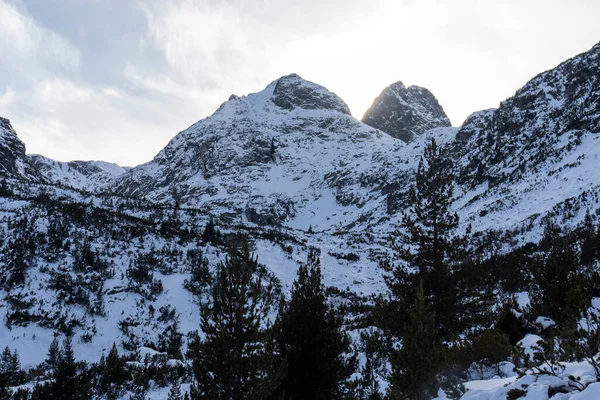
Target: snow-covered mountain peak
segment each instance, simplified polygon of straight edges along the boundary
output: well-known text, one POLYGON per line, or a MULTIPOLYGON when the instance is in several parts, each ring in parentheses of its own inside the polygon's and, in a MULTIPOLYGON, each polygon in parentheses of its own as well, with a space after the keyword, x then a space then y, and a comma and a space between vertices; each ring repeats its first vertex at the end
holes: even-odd
POLYGON ((384 89, 364 115, 363 122, 387 133, 406 142, 410 142, 428 130, 440 127, 447 127, 451 125, 447 116, 435 97, 428 89, 417 86, 407 87, 399 80, 384 89))
POLYGON ((298 74, 292 74, 281 77, 277 80, 273 91, 272 102, 283 109, 292 110, 296 108, 310 109, 333 110, 350 115, 350 110, 346 103, 334 93, 321 86, 303 79, 298 74))
POLYGON ((386 171, 397 162, 387 159, 398 157, 398 151, 404 143, 364 124, 352 117, 346 104, 337 96, 321 86, 304 80, 297 75, 287 75, 273 82, 260 92, 234 98, 224 103, 212 116, 198 122, 179 134, 148 164, 134 168, 121 176, 114 190, 131 195, 140 195, 151 199, 171 201, 175 198, 182 204, 209 206, 220 214, 238 215, 259 223, 282 223, 304 213, 304 209, 320 199, 322 211, 328 213, 335 207, 366 203, 368 198, 382 197, 381 187, 386 171), (365 193, 363 186, 376 186, 376 190, 365 193))

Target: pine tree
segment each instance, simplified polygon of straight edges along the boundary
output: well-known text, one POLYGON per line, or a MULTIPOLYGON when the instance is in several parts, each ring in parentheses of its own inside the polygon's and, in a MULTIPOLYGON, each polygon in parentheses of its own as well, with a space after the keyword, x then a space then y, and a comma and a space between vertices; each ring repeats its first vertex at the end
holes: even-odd
POLYGON ((196 381, 191 388, 192 399, 210 398, 251 399, 265 397, 273 388, 276 383, 279 369, 275 360, 274 343, 268 321, 268 316, 275 308, 280 291, 278 283, 275 279, 257 260, 250 252, 248 242, 244 239, 240 250, 232 247, 225 262, 218 265, 216 279, 212 288, 210 301, 201 306, 201 326, 206 338, 201 342, 192 343, 193 369, 196 381))
POLYGON ((117 394, 129 378, 129 374, 127 370, 127 365, 125 360, 119 356, 117 348, 114 342, 108 355, 100 364, 102 371, 100 379, 100 388, 103 393, 107 393, 112 398, 116 398, 117 394))
POLYGON ((422 285, 418 290, 415 303, 409 313, 402 340, 402 347, 391 356, 390 361, 392 368, 390 379, 390 395, 395 399, 426 400, 433 397, 433 385, 439 372, 443 369, 444 359, 444 351, 443 346, 436 331, 435 312, 427 305, 422 285))
POLYGON ((366 359, 365 365, 361 369, 361 378, 358 383, 356 398, 360 400, 381 400, 382 398, 380 391, 379 383, 375 372, 373 355, 367 352, 365 353, 366 359))
POLYGON ((168 396, 168 400, 182 400, 181 389, 181 387, 179 379, 176 379, 170 389, 168 396))
MULTIPOLYGON (((433 139, 425 149, 417 170, 415 184, 410 187, 408 195, 408 206, 403 214, 401 227, 393 233, 392 248, 397 264, 389 260, 382 261, 382 267, 391 274, 385 278, 392 295, 391 305, 394 315, 400 315, 399 321, 406 317, 405 312, 410 306, 411 300, 416 293, 419 281, 423 283, 426 299, 434 311, 436 327, 443 338, 450 339, 461 331, 460 298, 469 299, 467 293, 461 293, 461 284, 456 280, 461 261, 466 258, 466 236, 457 236, 456 231, 459 222, 458 215, 450 210, 453 194, 453 184, 452 165, 451 161, 443 157, 433 139)), ((400 326, 391 326, 392 331, 402 330, 400 326)))
POLYGON ((534 286, 531 291, 532 309, 535 314, 550 317, 560 328, 574 328, 579 315, 591 301, 589 282, 589 276, 585 275, 585 269, 580 266, 579 259, 575 243, 563 236, 561 229, 554 222, 550 222, 545 227, 544 234, 540 243, 541 251, 536 258, 533 267, 534 286))
POLYGON ((53 387, 56 398, 61 398, 65 400, 79 399, 78 392, 77 367, 72 346, 72 340, 70 336, 68 336, 63 343, 63 345, 54 375, 55 381, 53 387))
POLYGON ((51 343, 48 349, 47 357, 45 362, 48 368, 54 371, 58 363, 60 355, 60 351, 58 339, 55 337, 51 343))
POLYGON ((167 353, 168 359, 181 359, 182 355, 181 350, 183 341, 182 337, 184 336, 179 331, 179 327, 177 317, 174 322, 165 329, 161 338, 161 350, 167 353))
POLYGON ((339 312, 328 304, 322 282, 320 263, 317 252, 311 251, 306 264, 299 267, 297 279, 294 283, 290 301, 282 303, 277 324, 279 350, 287 365, 287 374, 280 389, 287 399, 326 399, 341 398, 344 392, 344 385, 346 381, 355 370, 355 359, 345 357, 350 351, 351 340, 342 328, 343 321, 339 312))
POLYGON ((580 258, 582 264, 590 267, 598 257, 599 239, 589 210, 587 210, 584 220, 580 228, 581 247, 580 258))
POLYGON ((7 345, 4 350, 0 356, 0 391, 8 386, 12 386, 20 384, 20 378, 19 376, 21 367, 20 366, 19 357, 16 349, 12 353, 7 345))

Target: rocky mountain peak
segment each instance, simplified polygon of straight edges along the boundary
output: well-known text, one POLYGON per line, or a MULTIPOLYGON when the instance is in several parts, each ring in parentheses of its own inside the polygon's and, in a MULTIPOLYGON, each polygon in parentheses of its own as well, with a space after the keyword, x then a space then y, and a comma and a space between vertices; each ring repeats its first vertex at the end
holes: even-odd
POLYGON ((298 75, 294 73, 280 78, 276 81, 271 101, 280 108, 291 110, 298 108, 313 110, 318 109, 333 110, 350 115, 350 110, 346 103, 338 96, 321 86, 303 79, 298 75))
POLYGON ((399 81, 392 84, 382 91, 365 114, 362 121, 368 124, 408 143, 426 131, 434 128, 451 126, 449 119, 435 97, 428 89, 416 86, 405 87, 403 83, 399 81))
POLYGON ((21 174, 24 168, 23 161, 25 157, 25 145, 17 136, 9 120, 4 118, 0 117, 0 175, 7 175, 9 176, 21 174))

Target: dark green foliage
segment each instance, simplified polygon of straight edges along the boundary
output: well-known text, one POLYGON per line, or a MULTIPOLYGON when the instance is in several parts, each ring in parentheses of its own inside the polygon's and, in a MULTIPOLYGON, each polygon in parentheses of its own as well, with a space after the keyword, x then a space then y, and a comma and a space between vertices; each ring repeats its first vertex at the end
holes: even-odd
POLYGON ((216 244, 220 242, 220 235, 218 231, 212 218, 211 218, 207 224, 202 235, 202 239, 204 243, 214 243, 216 244))
POLYGON ((366 361, 364 366, 360 369, 361 379, 357 382, 357 386, 355 390, 357 400, 382 400, 382 398, 375 368, 375 361, 373 355, 374 354, 366 353, 366 361))
POLYGON ((206 336, 203 341, 196 340, 190 346, 190 354, 193 358, 193 370, 196 380, 191 389, 191 397, 195 399, 208 398, 252 399, 266 397, 276 385, 278 376, 281 372, 278 367, 271 330, 267 322, 268 315, 273 311, 280 292, 278 283, 250 252, 247 240, 243 240, 241 249, 231 248, 227 261, 218 265, 215 283, 212 288, 210 302, 201 306, 201 327, 206 336))
POLYGON ((68 335, 63 344, 55 371, 53 375, 54 381, 38 387, 34 390, 34 396, 40 396, 39 398, 59 399, 70 400, 81 400, 91 398, 91 385, 92 379, 86 364, 82 362, 78 363, 75 359, 72 347, 71 337, 68 335))
MULTIPOLYGON (((408 207, 403 215, 401 227, 393 234, 392 249, 397 263, 385 259, 381 266, 391 274, 385 278, 392 295, 391 305, 394 314, 406 319, 406 311, 415 295, 420 281, 423 283, 425 297, 435 314, 436 327, 444 339, 450 339, 465 328, 466 310, 460 302, 472 300, 475 285, 471 282, 461 284, 459 274, 472 278, 481 275, 474 273, 469 275, 468 270, 471 266, 464 262, 467 258, 465 237, 458 236, 455 232, 458 225, 458 216, 450 211, 453 193, 453 181, 451 162, 442 156, 434 140, 427 146, 417 171, 416 182, 409 190, 408 207)), ((398 331, 399 327, 391 326, 391 331, 398 331)))
POLYGON ((591 216, 588 210, 579 230, 579 239, 581 243, 580 260, 581 264, 587 266, 591 266, 598 257, 600 249, 600 237, 595 227, 591 216))
POLYGON ((511 345, 514 346, 527 334, 527 330, 525 327, 523 319, 518 317, 512 310, 509 303, 504 306, 496 323, 495 326, 496 329, 503 332, 508 336, 508 340, 511 345))
POLYGON ((511 355, 512 351, 512 347, 509 341, 509 337, 503 331, 493 330, 486 330, 472 337, 470 348, 473 355, 472 360, 479 369, 480 375, 482 379, 486 378, 485 369, 492 369, 492 375, 500 375, 500 363, 507 360, 511 355))
POLYGON ((172 324, 168 325, 164 332, 161 335, 159 339, 159 347, 160 351, 165 352, 169 359, 182 359, 182 354, 181 350, 183 341, 183 334, 179 332, 179 326, 177 318, 174 318, 174 322, 172 324))
POLYGON ((534 286, 531 292, 533 314, 550 317, 561 328, 573 328, 578 316, 591 301, 591 289, 589 285, 590 280, 584 269, 579 266, 579 259, 575 243, 564 236, 558 226, 551 223, 546 226, 542 240, 540 244, 543 251, 537 257, 532 270, 534 281, 534 286))
POLYGON ((417 291, 416 300, 413 307, 409 311, 403 334, 402 347, 391 355, 390 360, 392 367, 389 394, 393 399, 428 400, 434 393, 434 385, 437 376, 444 366, 444 348, 437 332, 434 311, 427 305, 423 288, 417 291))
POLYGON ((199 250, 188 250, 187 255, 188 262, 190 266, 190 276, 184 280, 184 287, 192 293, 198 296, 205 292, 210 286, 212 282, 212 277, 210 273, 208 262, 207 258, 203 255, 202 251, 198 249, 199 250))
POLYGON ((279 390, 286 399, 326 399, 341 398, 346 391, 345 383, 356 368, 355 358, 349 357, 351 341, 343 329, 343 319, 339 312, 328 304, 322 283, 320 262, 317 253, 311 251, 305 264, 298 269, 298 276, 293 286, 290 300, 281 304, 277 326, 279 351, 287 366, 287 373, 279 390))
POLYGON ((21 370, 19 358, 17 351, 11 352, 10 348, 7 345, 0 356, 0 393, 9 386, 15 386, 23 383, 25 378, 24 374, 21 370))
POLYGON ((506 399, 509 400, 516 400, 523 397, 527 395, 527 391, 522 389, 514 388, 507 392, 506 399))
POLYGON ((182 400, 181 389, 181 387, 179 379, 178 380, 177 378, 171 387, 168 396, 168 400, 182 400))
POLYGON ((49 346, 46 361, 45 360, 47 367, 51 370, 55 370, 59 362, 60 356, 60 351, 59 342, 57 337, 55 337, 49 346))
POLYGON ((98 365, 99 373, 99 388, 100 392, 106 395, 108 399, 116 398, 125 384, 131 377, 127 367, 126 360, 119 356, 115 342, 113 345, 107 357, 102 359, 98 365))

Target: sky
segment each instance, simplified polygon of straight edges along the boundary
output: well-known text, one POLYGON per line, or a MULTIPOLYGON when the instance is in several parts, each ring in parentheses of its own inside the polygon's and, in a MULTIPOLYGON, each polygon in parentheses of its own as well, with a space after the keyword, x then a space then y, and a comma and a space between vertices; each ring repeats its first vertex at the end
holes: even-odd
POLYGON ((151 160, 175 134, 214 112, 231 94, 243 95, 261 90, 273 80, 292 72, 328 88, 347 102, 354 116, 360 119, 373 100, 387 86, 397 81, 428 88, 437 98, 456 127, 473 111, 495 107, 537 74, 589 49, 600 40, 600 2, 596 0, 300 0, 0 0, 0 116, 9 118, 30 154, 40 154, 62 161, 78 159, 112 161, 128 167, 151 160))

